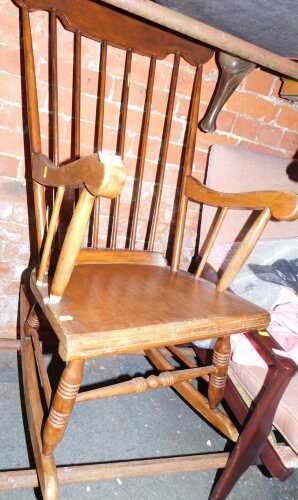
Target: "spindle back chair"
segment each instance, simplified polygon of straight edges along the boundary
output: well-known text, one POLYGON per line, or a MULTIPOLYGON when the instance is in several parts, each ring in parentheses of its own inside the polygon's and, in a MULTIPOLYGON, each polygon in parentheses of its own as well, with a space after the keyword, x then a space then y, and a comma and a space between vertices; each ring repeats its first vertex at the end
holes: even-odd
MULTIPOLYGON (((209 190, 191 176, 199 109, 202 66, 213 55, 210 49, 181 36, 96 2, 88 0, 17 0, 21 13, 30 151, 37 244, 39 257, 36 268, 31 272, 30 285, 36 302, 30 308, 26 297, 27 287, 25 282, 21 297, 22 364, 27 413, 41 492, 46 499, 59 497, 58 478, 53 452, 62 438, 74 404, 105 397, 127 394, 171 386, 214 426, 234 442, 238 440, 238 432, 232 422, 218 407, 224 392, 229 359, 231 333, 267 327, 269 319, 265 311, 225 291, 271 217, 290 219, 297 216, 297 197, 288 193, 252 193, 229 195, 209 190), (170 267, 162 254, 154 252, 161 205, 181 56, 193 65, 195 70, 183 148, 178 186, 178 213, 173 215, 174 236, 170 267), (163 129, 157 174, 144 250, 137 250, 137 235, 157 60, 171 54, 175 55, 163 129), (150 57, 150 63, 142 121, 139 136, 138 155, 125 246, 117 249, 122 186, 125 182, 125 146, 132 57, 135 52, 150 57), (262 210, 217 287, 200 278, 201 271, 227 210, 240 207, 262 210), (91 391, 79 392, 86 359, 106 354, 135 353, 142 350, 161 374, 147 379, 139 378, 91 391), (74 34, 74 65, 72 159, 63 164, 59 162, 57 44, 57 19, 74 34), (29 15, 32 10, 44 10, 49 12, 51 132, 51 155, 42 154, 34 59, 29 15), (100 42, 99 89, 93 154, 80 157, 81 71, 81 47, 83 36, 100 42), (208 247, 195 277, 179 271, 188 200, 220 207, 220 214, 208 247), (107 70, 107 51, 110 44, 126 51, 116 149, 116 155, 107 155, 103 148, 105 97, 107 70), (58 339, 60 357, 67 363, 54 395, 43 359, 38 333, 40 313, 46 317, 58 339), (176 345, 204 338, 217 338, 212 365, 198 368, 186 358, 176 345), (108 237, 108 248, 99 248, 99 233, 101 221, 100 200, 103 196, 111 201, 110 233, 108 237), (62 205, 65 197, 74 208, 64 239, 57 230, 63 221, 62 205), (209 383, 208 399, 196 390, 190 381, 201 376, 209 383), (159 348, 165 348, 188 368, 175 371, 169 359, 159 348), (45 188, 55 189, 55 199, 47 218, 45 188), (88 225, 91 238, 89 246, 82 248, 88 225), (44 416, 39 384, 43 389, 47 410, 44 416), (52 250, 62 238, 62 243, 56 254, 52 250)), ((214 467, 224 467, 227 462, 227 454, 217 454, 210 458, 201 455, 160 460, 121 463, 122 477, 154 473, 157 467, 160 473, 214 467)), ((247 439, 240 439, 211 498, 223 499, 249 463, 244 459, 247 439)), ((73 470, 73 480, 88 478, 91 472, 93 478, 119 477, 116 463, 73 470)), ((66 478, 62 471, 59 478, 66 478)))

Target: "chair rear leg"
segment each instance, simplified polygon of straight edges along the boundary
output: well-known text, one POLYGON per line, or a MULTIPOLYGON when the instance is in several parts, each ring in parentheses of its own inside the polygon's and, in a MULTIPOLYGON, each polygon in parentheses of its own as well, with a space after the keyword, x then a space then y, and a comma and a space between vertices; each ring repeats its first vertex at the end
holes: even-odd
POLYGON ((53 401, 51 407, 49 415, 47 419, 43 434, 43 451, 46 456, 51 454, 62 439, 68 422, 68 419, 72 411, 80 386, 83 377, 84 365, 84 360, 72 360, 67 365, 63 372, 53 401))
POLYGON ((42 445, 41 434, 44 415, 43 408, 41 401, 33 347, 27 321, 27 317, 30 307, 23 287, 22 285, 20 295, 20 322, 21 344, 21 351, 22 373, 26 411, 30 435, 40 487, 43 499, 46 500, 59 500, 59 490, 56 466, 52 455, 46 456, 42 453, 42 445))

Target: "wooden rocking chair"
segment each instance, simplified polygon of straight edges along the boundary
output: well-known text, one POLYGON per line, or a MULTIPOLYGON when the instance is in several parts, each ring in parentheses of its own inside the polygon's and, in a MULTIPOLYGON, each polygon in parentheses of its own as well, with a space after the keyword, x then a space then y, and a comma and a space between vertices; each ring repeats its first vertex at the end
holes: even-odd
POLYGON ((239 477, 252 461, 247 451, 247 444, 254 438, 256 449, 259 445, 258 436, 248 424, 240 436, 230 419, 218 408, 224 393, 230 354, 230 335, 237 332, 250 332, 267 326, 269 321, 267 312, 226 291, 271 217, 290 220, 298 216, 297 196, 293 194, 273 192, 249 193, 229 195, 207 189, 191 175, 199 110, 202 66, 213 54, 209 48, 97 2, 86 0, 17 0, 21 13, 32 179, 39 263, 31 273, 30 287, 35 299, 35 304, 28 304, 29 283, 23 283, 21 298, 21 356, 27 414, 40 488, 45 499, 59 499, 59 482, 106 479, 124 477, 226 467, 210 498, 223 500, 239 477), (136 393, 160 387, 172 387, 214 426, 232 441, 238 441, 229 459, 227 453, 133 461, 73 467, 71 471, 56 467, 53 452, 63 437, 74 404, 106 397, 136 393), (179 69, 180 56, 196 67, 181 165, 179 203, 170 267, 162 255, 154 251, 179 69), (162 141, 152 216, 145 250, 136 250, 137 229, 156 64, 169 53, 175 54, 162 141), (121 189, 125 181, 124 152, 132 55, 134 51, 151 58, 139 145, 134 193, 126 248, 116 249, 121 189), (57 18, 61 20, 65 28, 74 32, 74 84, 73 161, 59 166, 58 143, 57 18), (42 9, 49 12, 52 138, 52 158, 42 155, 37 95, 29 11, 42 9), (228 210, 241 207, 260 210, 260 214, 216 287, 200 277, 209 252, 228 210), (81 41, 84 36, 101 42, 97 122, 94 154, 80 158, 80 117, 81 41), (142 350, 161 374, 146 378, 136 378, 107 387, 80 392, 85 360, 99 356, 133 353, 142 350), (188 200, 219 207, 219 215, 208 246, 195 276, 179 270, 188 200), (116 157, 102 153, 106 69, 108 44, 126 50, 116 157), (57 389, 53 395, 43 357, 39 337, 40 311, 48 320, 58 341, 60 356, 66 364, 57 389), (189 362, 177 345, 207 338, 217 338, 212 365, 198 368, 189 362), (59 231, 60 211, 65 196, 69 196, 69 188, 79 188, 79 195, 58 256, 52 251, 61 235, 59 231), (98 239, 100 206, 99 197, 111 199, 112 230, 108 249, 98 249, 98 239), (197 391, 190 381, 203 377, 209 386, 207 399, 197 391), (45 192, 50 186, 56 194, 50 217, 47 221, 45 192), (83 249, 85 233, 92 222, 92 245, 83 249), (188 367, 176 370, 170 360, 173 355, 188 367), (44 413, 43 399, 47 405, 44 413))

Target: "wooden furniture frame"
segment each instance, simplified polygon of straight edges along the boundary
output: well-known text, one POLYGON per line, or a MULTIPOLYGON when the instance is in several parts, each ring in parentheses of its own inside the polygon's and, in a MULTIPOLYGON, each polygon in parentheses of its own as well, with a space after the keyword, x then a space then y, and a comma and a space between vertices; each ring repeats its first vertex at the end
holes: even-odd
MULTIPOLYGON (((290 193, 267 192, 232 195, 211 191, 191 176, 199 109, 202 66, 213 55, 210 49, 191 40, 97 3, 86 0, 17 0, 21 13, 28 124, 30 141, 31 170, 39 261, 31 274, 30 287, 35 299, 30 296, 28 281, 22 284, 20 304, 21 352, 26 408, 40 489, 45 499, 59 499, 59 481, 93 480, 222 467, 226 467, 211 495, 213 499, 224 499, 243 471, 255 460, 248 445, 253 438, 255 450, 262 447, 267 427, 259 434, 253 425, 248 424, 240 436, 232 422, 218 407, 224 395, 229 361, 230 335, 238 331, 250 332, 267 326, 269 319, 267 312, 226 292, 232 280, 254 247, 257 240, 271 217, 283 220, 296 219, 298 212, 297 196, 290 193), (213 425, 236 444, 230 456, 225 454, 202 455, 76 467, 71 475, 63 468, 57 470, 53 452, 63 437, 74 404, 111 396, 142 392, 160 387, 172 387, 213 425), (183 152, 178 212, 170 268, 162 255, 154 252, 154 248, 179 68, 180 56, 196 67, 183 152), (146 251, 136 251, 135 247, 155 72, 157 59, 163 58, 169 53, 175 54, 160 156, 159 172, 146 251), (123 164, 131 63, 133 51, 151 57, 140 140, 133 205, 128 232, 128 249, 116 249, 121 189, 125 180, 123 164), (51 159, 42 154, 30 19, 30 10, 48 10, 50 30, 53 146, 51 159), (58 141, 57 18, 61 20, 65 28, 74 32, 74 93, 73 162, 59 167, 58 141), (80 125, 81 40, 83 35, 101 42, 101 48, 95 153, 79 159, 80 125), (79 393, 86 359, 105 354, 133 353, 142 350, 160 374, 79 393), (228 209, 248 208, 261 211, 216 287, 199 277, 228 209), (108 43, 126 50, 116 158, 104 159, 102 153, 106 67, 108 43), (201 264, 194 277, 179 271, 188 200, 219 207, 219 212, 201 264), (42 315, 48 320, 59 342, 59 353, 66 365, 54 395, 43 359, 39 336, 40 319, 42 315), (217 338, 212 364, 205 367, 197 367, 187 359, 177 345, 203 338, 217 338), (79 186, 80 192, 57 261, 53 251, 65 189, 79 186), (120 318, 113 313, 113 307, 119 306, 117 291, 120 278, 123 284, 130 284, 126 291, 129 300, 139 300, 140 289, 136 283, 147 283, 150 291, 143 300, 150 305, 133 318, 122 307, 120 318), (84 298, 83 305, 78 294, 84 283, 89 286, 92 277, 96 278, 97 303, 109 281, 111 275, 117 286, 109 285, 109 299, 104 299, 99 322, 95 324, 84 298), (112 200, 112 234, 109 250, 98 249, 98 236, 101 196, 112 200), (45 187, 54 187, 56 191, 51 216, 47 222, 45 187), (208 398, 197 391, 190 381, 202 377, 208 384, 208 398), (92 248, 81 248, 93 212, 92 248), (178 359, 187 368, 176 370, 166 352, 178 359), (165 297, 170 301, 170 311, 162 309, 165 297), (43 399, 47 408, 44 414, 43 399)), ((0 475, 0 485, 5 485, 12 477, 15 485, 37 484, 34 473, 6 473, 0 475)), ((90 295, 91 313, 98 313, 90 295)))

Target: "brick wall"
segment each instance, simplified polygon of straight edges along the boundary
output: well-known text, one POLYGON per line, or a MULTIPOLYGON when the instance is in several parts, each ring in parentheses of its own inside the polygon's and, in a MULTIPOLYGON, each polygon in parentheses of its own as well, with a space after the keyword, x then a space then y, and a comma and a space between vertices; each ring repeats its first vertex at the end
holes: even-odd
MULTIPOLYGON (((24 154, 19 43, 19 25, 18 10, 10 0, 0 0, 0 237, 0 270, 1 274, 0 293, 0 313, 1 317, 0 336, 11 337, 15 335, 19 280, 22 270, 27 266, 29 253, 24 175, 24 154)), ((280 82, 277 78, 257 69, 241 84, 220 115, 217 132, 212 134, 198 132, 194 166, 195 174, 203 178, 208 150, 213 143, 240 144, 245 147, 291 158, 298 150, 298 106, 279 99, 278 94, 280 82)), ((157 236, 156 250, 164 250, 165 236, 172 216, 172 205, 179 164, 193 74, 192 68, 184 62, 180 72, 173 125, 172 127, 159 230, 157 236)), ((153 112, 150 127, 142 205, 141 219, 137 237, 139 249, 144 239, 157 163, 171 71, 172 56, 158 63, 153 112)), ((91 153, 93 146, 94 127, 99 51, 96 43, 84 40, 82 47, 82 59, 83 73, 82 88, 81 155, 91 153)), ((59 28, 59 101, 60 160, 70 158, 70 137, 73 35, 59 28)), ((148 72, 148 59, 134 55, 131 81, 125 161, 129 174, 133 174, 137 154, 139 131, 145 94, 145 85, 148 72)), ((43 152, 48 153, 48 111, 47 16, 41 13, 33 13, 32 18, 33 36, 38 84, 43 152)), ((105 113, 104 148, 114 150, 115 146, 124 59, 124 53, 115 49, 109 49, 108 58, 111 68, 107 78, 105 113)), ((192 203, 189 209, 185 242, 184 266, 192 255, 196 233, 198 210, 192 203)), ((213 90, 217 77, 216 65, 212 61, 205 66, 202 93, 201 115, 203 115, 213 90)), ((120 219, 120 228, 118 244, 123 246, 132 185, 130 177, 123 192, 120 219)), ((103 243, 108 217, 108 204, 104 204, 101 231, 101 238, 103 243)))

